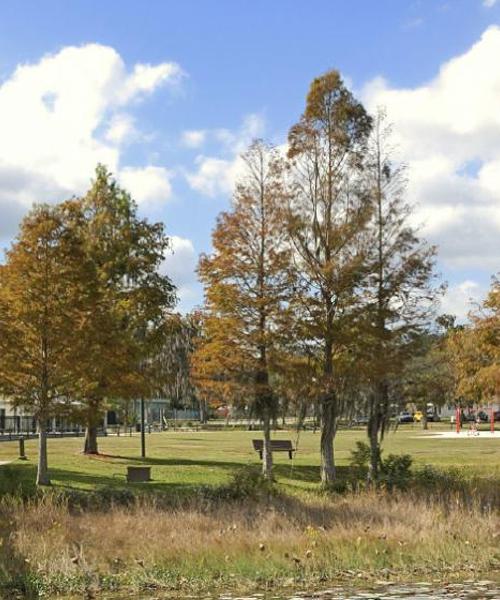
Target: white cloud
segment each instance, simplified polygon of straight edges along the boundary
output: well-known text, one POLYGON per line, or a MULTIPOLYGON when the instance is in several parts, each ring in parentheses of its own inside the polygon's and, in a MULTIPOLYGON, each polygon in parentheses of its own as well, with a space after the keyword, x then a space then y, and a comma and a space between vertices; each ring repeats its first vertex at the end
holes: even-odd
POLYGON ((455 315, 461 321, 465 321, 469 312, 480 303, 486 292, 477 282, 470 280, 466 280, 458 284, 449 287, 441 302, 441 309, 442 313, 455 315))
POLYGON ((257 114, 252 114, 245 117, 239 130, 220 129, 212 130, 206 133, 222 146, 219 156, 208 156, 201 154, 195 158, 196 171, 186 173, 187 181, 192 188, 200 193, 213 198, 218 195, 230 195, 234 188, 235 183, 242 168, 242 161, 240 156, 252 141, 262 135, 265 127, 263 117, 257 114))
POLYGON ((181 140, 182 144, 190 148, 198 148, 203 145, 206 139, 207 132, 204 130, 187 130, 182 133, 181 140))
POLYGON ((214 197, 218 195, 230 195, 233 191, 236 180, 241 168, 241 159, 237 156, 231 159, 224 159, 201 155, 196 158, 197 171, 187 174, 187 179, 192 189, 202 194, 210 197, 214 197))
POLYGON ((185 311, 190 310, 199 299, 199 286, 195 272, 198 260, 197 254, 191 240, 177 236, 171 236, 172 252, 165 257, 161 267, 161 271, 169 276, 177 287, 177 292, 180 300, 179 305, 180 310, 185 311))
POLYGON ((372 111, 379 105, 386 105, 390 120, 395 124, 396 141, 402 157, 409 165, 409 198, 417 207, 415 219, 424 223, 423 234, 439 246, 440 257, 448 268, 474 268, 497 271, 500 252, 500 112, 498 108, 500 99, 500 71, 497 66, 500 53, 500 28, 495 26, 486 30, 478 42, 467 51, 444 64, 435 78, 427 84, 411 89, 394 88, 381 78, 374 79, 365 88, 363 94, 366 103, 372 111))
POLYGON ((105 133, 105 139, 111 143, 119 145, 129 140, 138 134, 134 124, 134 120, 132 115, 119 113, 113 116, 105 133))
MULTIPOLYGON (((55 201, 85 191, 97 162, 105 163, 113 172, 120 174, 121 146, 135 130, 132 117, 126 110, 129 103, 155 91, 160 85, 178 81, 180 69, 176 64, 138 65, 129 73, 121 57, 113 48, 97 44, 89 44, 81 47, 66 47, 55 54, 45 56, 37 63, 18 66, 14 73, 0 85, 0 208, 4 217, 0 226, 0 236, 12 235, 17 219, 34 202, 55 201)), ((153 171, 152 176, 157 180, 159 175, 153 171)))
POLYGON ((126 102, 142 93, 151 93, 159 86, 167 81, 176 82, 180 79, 183 73, 179 66, 174 63, 163 63, 155 66, 148 64, 139 64, 135 65, 133 72, 124 82, 123 91, 120 92, 121 101, 126 102))
POLYGON ((155 166, 148 166, 146 167, 126 167, 121 170, 119 174, 119 178, 120 182, 123 186, 140 205, 157 205, 169 199, 171 192, 170 173, 166 168, 155 166))
POLYGON ((483 0, 483 6, 490 8, 494 6, 497 2, 497 0, 483 0))

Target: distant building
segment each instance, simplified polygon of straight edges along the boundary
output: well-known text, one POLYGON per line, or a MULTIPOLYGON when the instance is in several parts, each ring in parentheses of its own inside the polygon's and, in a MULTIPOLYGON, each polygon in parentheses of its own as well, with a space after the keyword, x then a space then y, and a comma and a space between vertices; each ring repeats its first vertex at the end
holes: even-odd
MULTIPOLYGON (((0 397, 0 435, 10 434, 31 433, 36 433, 36 421, 29 411, 20 408, 16 408, 5 398, 0 397)), ((171 420, 199 420, 199 411, 190 409, 173 409, 171 401, 163 398, 145 401, 145 422, 149 425, 157 424, 161 427, 171 420)), ((127 411, 111 409, 105 412, 102 424, 103 428, 111 428, 118 425, 134 425, 140 422, 141 415, 140 408, 140 400, 133 400, 128 404, 127 411)), ((83 425, 71 422, 68 418, 54 417, 48 423, 48 432, 80 432, 84 429, 83 425)))

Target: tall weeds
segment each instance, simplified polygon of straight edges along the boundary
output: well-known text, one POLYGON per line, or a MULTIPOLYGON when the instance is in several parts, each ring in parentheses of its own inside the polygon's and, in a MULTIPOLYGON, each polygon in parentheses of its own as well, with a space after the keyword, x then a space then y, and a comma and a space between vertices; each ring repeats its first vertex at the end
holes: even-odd
POLYGON ((104 509, 82 507, 62 496, 51 493, 23 502, 7 496, 0 503, 0 520, 10 526, 0 532, 0 584, 5 588, 43 591, 47 593, 124 588, 138 590, 147 588, 186 589, 270 587, 293 581, 307 582, 310 586, 329 579, 347 578, 363 579, 405 576, 460 577, 496 571, 499 564, 500 521, 497 509, 478 501, 463 503, 461 494, 450 494, 444 502, 430 502, 421 489, 413 493, 405 492, 389 494, 382 491, 368 491, 358 494, 293 497, 267 493, 263 495, 244 494, 244 498, 218 500, 201 494, 188 502, 166 503, 161 498, 147 497, 125 502, 108 502, 104 509))

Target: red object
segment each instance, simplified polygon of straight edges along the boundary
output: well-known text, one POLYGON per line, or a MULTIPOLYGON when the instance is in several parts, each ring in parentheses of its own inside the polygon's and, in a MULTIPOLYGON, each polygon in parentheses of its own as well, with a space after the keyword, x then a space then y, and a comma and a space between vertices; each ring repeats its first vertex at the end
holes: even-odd
POLYGON ((460 407, 457 407, 456 412, 456 433, 458 434, 460 433, 461 421, 461 411, 460 407))

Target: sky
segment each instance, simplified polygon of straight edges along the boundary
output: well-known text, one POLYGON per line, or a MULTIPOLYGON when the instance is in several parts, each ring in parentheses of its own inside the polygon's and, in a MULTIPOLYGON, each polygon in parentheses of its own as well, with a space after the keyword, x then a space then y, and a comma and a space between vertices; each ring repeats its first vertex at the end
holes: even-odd
POLYGON ((479 302, 488 289, 492 275, 500 271, 500 0, 147 0, 43 0, 0 3, 0 246, 6 248, 14 237, 20 220, 34 202, 55 202, 85 192, 98 162, 104 163, 135 198, 144 217, 164 221, 174 249, 162 266, 178 286, 181 311, 189 310, 202 302, 202 291, 194 273, 200 252, 210 251, 210 238, 217 214, 228 208, 239 165, 238 156, 255 136, 279 145, 285 143, 288 129, 300 118, 310 80, 331 68, 339 69, 349 86, 370 111, 385 105, 401 157, 408 165, 408 199, 415 207, 413 219, 428 242, 438 245, 438 270, 449 286, 441 310, 464 318, 472 302, 479 302))

